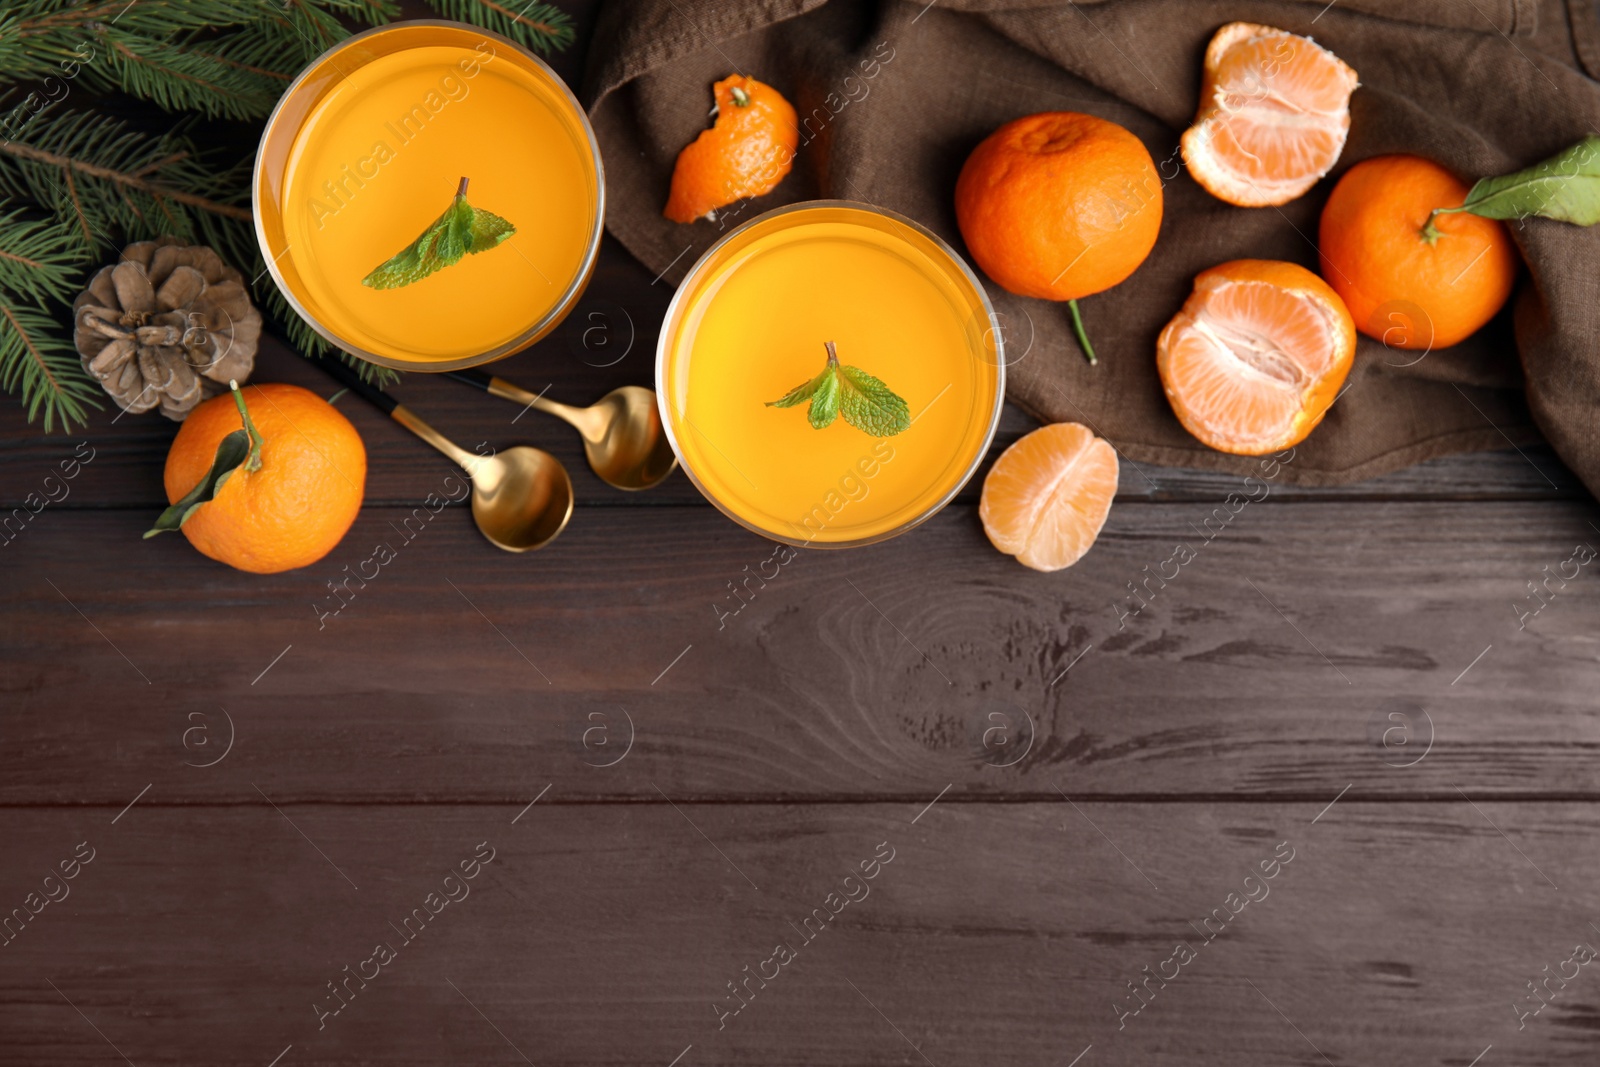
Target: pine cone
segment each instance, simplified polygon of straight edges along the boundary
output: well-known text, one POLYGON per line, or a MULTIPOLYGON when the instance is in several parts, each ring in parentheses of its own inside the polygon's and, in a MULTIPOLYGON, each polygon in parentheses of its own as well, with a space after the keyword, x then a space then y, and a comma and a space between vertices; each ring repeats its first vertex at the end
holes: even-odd
POLYGON ((179 422, 204 399, 225 392, 230 379, 246 382, 254 366, 262 319, 251 303, 242 275, 207 247, 187 245, 174 237, 129 244, 118 263, 101 269, 74 303, 75 343, 85 368, 125 412, 141 413, 159 406, 166 417, 179 422))

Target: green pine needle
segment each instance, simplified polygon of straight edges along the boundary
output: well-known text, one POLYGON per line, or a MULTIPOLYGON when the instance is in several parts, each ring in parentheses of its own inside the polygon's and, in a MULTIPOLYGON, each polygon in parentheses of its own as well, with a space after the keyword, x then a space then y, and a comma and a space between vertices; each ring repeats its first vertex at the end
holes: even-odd
POLYGON ((59 420, 63 432, 75 424, 87 424, 87 407, 101 408, 102 390, 84 371, 71 340, 62 336, 58 317, 38 307, 26 303, 0 290, 0 390, 20 396, 30 422, 42 414, 45 432, 51 432, 59 420))
POLYGON ((168 234, 201 243, 216 233, 219 216, 248 223, 248 159, 221 167, 195 148, 180 127, 165 135, 142 135, 113 119, 75 112, 46 112, 37 116, 15 140, 0 141, 0 193, 48 207, 86 251, 100 253, 121 247, 121 242, 168 234))
POLYGON ((430 4, 442 17, 479 26, 505 36, 534 51, 545 54, 565 48, 573 42, 575 33, 571 18, 554 5, 546 3, 534 3, 525 7, 518 4, 504 4, 490 0, 429 0, 430 4))
POLYGON ((8 202, 0 201, 0 289, 42 303, 48 300, 67 302, 75 294, 85 260, 63 225, 57 222, 28 219, 20 206, 7 211, 8 202))
POLYGON ((343 19, 369 26, 389 21, 400 9, 391 0, 152 0, 23 0, 7 4, 0 18, 0 85, 24 80, 42 82, 43 97, 54 99, 77 80, 92 91, 120 90, 170 111, 195 111, 212 118, 265 118, 289 79, 324 51, 351 35, 343 19))
POLYGON ((175 45, 108 27, 101 29, 97 43, 104 49, 103 57, 85 68, 93 73, 92 80, 145 99, 168 111, 194 110, 211 117, 243 119, 266 117, 286 85, 264 72, 259 73, 246 66, 227 62, 217 54, 191 46, 175 45))
POLYGON ((142 0, 131 4, 126 0, 10 0, 7 11, 15 17, 19 30, 27 37, 58 32, 71 32, 80 36, 102 25, 115 25, 120 31, 143 34, 158 39, 167 39, 184 32, 248 22, 261 18, 261 0, 142 0))
POLYGON ((77 289, 87 257, 62 223, 27 218, 23 209, 0 200, 0 390, 20 396, 31 422, 42 413, 46 433, 60 424, 63 431, 86 422, 88 406, 99 407, 100 390, 85 372, 68 335, 64 336, 61 324, 71 320, 65 306, 77 289))

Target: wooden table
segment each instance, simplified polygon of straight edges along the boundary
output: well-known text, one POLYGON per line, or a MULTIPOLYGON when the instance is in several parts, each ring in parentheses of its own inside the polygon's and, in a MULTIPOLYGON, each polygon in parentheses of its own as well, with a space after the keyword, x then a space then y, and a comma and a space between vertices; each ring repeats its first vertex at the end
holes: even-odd
MULTIPOLYGON (((1594 1064, 1600 1047, 1600 973, 1574 945, 1600 945, 1596 691, 1600 599, 1577 547, 1600 544, 1592 501, 1546 449, 1451 458, 1336 491, 1273 487, 1205 541, 1240 478, 1129 465, 1100 543, 1072 570, 1039 576, 989 549, 975 515, 976 483, 926 527, 887 544, 845 553, 805 552, 772 575, 771 547, 707 506, 682 476, 637 497, 599 484, 566 427, 442 380, 412 375, 395 392, 463 445, 537 443, 572 469, 579 507, 563 539, 535 556, 509 557, 481 540, 461 506, 433 514, 421 503, 460 477, 441 458, 353 399, 341 401, 369 447, 368 501, 348 538, 318 566, 267 578, 209 563, 178 537, 139 540, 162 503, 159 472, 173 426, 158 417, 96 417, 87 432, 47 438, 0 404, 0 499, 8 515, 33 493, 60 498, 7 532, 0 623, 0 916, 13 916, 0 949, 0 1061, 9 1064, 637 1064, 1222 1065, 1257 1064, 1594 1064), (1183 542, 1196 553, 1135 617, 1114 609, 1183 542), (331 592, 383 542, 396 553, 375 578, 331 592)), ((582 307, 556 336, 496 370, 560 399, 587 400, 622 382, 649 383, 667 287, 610 241, 582 307)), ((270 346, 256 376, 333 391, 317 370, 270 346)), ((1030 428, 1008 410, 994 453, 1030 428)))

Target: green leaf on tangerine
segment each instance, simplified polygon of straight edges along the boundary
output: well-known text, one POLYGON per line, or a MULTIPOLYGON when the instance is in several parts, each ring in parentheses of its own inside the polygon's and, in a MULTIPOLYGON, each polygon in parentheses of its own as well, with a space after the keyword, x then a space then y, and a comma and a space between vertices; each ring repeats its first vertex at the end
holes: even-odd
MULTIPOLYGON (((1600 137, 1589 136, 1554 156, 1526 169, 1502 176, 1481 179, 1472 188, 1460 207, 1435 210, 1432 215, 1467 212, 1491 219, 1508 220, 1537 216, 1587 226, 1600 222, 1600 137)), ((1423 232, 1434 240, 1438 235, 1431 217, 1423 232)))
POLYGON ((178 501, 164 510, 151 528, 142 536, 147 539, 163 532, 178 530, 201 505, 212 500, 235 470, 245 463, 251 452, 251 438, 243 428, 230 432, 219 442, 213 464, 206 476, 178 501))

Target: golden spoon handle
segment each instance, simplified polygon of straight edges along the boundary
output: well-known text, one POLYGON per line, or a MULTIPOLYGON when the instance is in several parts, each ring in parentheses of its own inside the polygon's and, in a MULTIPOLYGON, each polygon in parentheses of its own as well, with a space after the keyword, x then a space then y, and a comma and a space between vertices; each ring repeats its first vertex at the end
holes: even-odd
POLYGON ((446 372, 446 376, 483 390, 491 395, 520 404, 525 408, 532 407, 561 419, 580 431, 585 440, 592 444, 597 444, 605 440, 609 428, 607 415, 597 408, 576 408, 544 398, 542 394, 534 394, 508 381, 474 368, 458 371, 446 372))
POLYGON ((403 404, 397 404, 391 412, 391 418, 421 439, 452 459, 461 466, 471 475, 481 458, 460 448, 433 428, 403 404))
POLYGON ((546 398, 539 394, 535 394, 496 376, 490 381, 487 391, 492 395, 524 405, 558 417, 576 428, 587 437, 598 439, 602 434, 595 432, 601 428, 595 426, 588 409, 575 408, 546 398))
POLYGON ((352 392, 368 401, 420 438, 451 458, 471 474, 481 458, 460 448, 436 431, 412 411, 397 402, 395 398, 362 379, 358 372, 332 357, 316 357, 311 360, 352 392))

